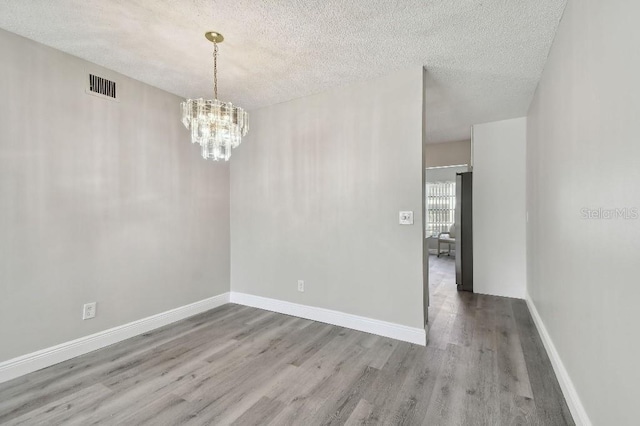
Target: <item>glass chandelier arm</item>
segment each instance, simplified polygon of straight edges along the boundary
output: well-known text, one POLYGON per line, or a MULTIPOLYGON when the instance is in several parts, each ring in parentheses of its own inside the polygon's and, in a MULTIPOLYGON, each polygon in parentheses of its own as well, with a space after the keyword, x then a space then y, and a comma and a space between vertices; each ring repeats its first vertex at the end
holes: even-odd
POLYGON ((216 42, 214 42, 214 51, 213 55, 214 59, 214 68, 213 66, 214 74, 214 99, 218 99, 217 78, 217 64, 218 46, 216 42))

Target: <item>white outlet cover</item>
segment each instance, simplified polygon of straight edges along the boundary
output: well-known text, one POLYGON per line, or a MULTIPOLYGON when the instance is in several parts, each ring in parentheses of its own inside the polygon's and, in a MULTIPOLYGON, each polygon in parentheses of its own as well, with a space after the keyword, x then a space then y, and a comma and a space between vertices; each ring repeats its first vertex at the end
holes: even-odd
POLYGON ((298 280, 298 291, 300 292, 304 292, 304 281, 302 280, 298 280))
POLYGON ((96 302, 94 302, 90 303, 84 304, 83 309, 83 320, 94 318, 96 314, 96 302))
POLYGON ((414 222, 413 217, 413 211, 400 211, 399 214, 399 224, 404 225, 413 225, 414 222))

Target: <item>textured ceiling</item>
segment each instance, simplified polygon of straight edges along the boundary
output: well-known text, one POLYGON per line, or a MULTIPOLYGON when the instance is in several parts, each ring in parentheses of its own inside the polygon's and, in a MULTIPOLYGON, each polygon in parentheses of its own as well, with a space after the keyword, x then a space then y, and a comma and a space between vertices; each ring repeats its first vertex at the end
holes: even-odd
POLYGON ((220 48, 219 73, 219 97, 250 110, 319 92, 329 88, 415 66, 424 65, 428 72, 426 92, 427 140, 433 143, 469 138, 469 125, 525 115, 542 70, 564 6, 565 0, 247 0, 222 1, 200 0, 1 0, 0 5, 0 27, 184 97, 212 97, 212 45, 202 36, 206 30, 217 30, 227 38, 220 48))

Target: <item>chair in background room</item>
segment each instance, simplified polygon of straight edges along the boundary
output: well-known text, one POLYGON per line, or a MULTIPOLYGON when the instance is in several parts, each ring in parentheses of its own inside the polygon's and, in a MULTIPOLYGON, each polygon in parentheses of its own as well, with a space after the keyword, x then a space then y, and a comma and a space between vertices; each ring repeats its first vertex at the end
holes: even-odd
POLYGON ((451 246, 456 242, 455 238, 456 224, 454 223, 449 228, 448 232, 440 232, 438 235, 437 255, 439 258, 441 254, 445 254, 441 250, 441 244, 448 244, 446 255, 450 256, 451 252, 451 246))

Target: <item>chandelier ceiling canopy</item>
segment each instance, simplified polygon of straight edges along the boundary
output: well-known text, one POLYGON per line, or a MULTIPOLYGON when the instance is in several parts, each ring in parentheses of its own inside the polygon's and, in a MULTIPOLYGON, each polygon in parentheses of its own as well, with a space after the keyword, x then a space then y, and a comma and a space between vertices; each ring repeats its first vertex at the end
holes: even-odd
POLYGON ((243 138, 249 130, 248 113, 243 109, 230 103, 218 100, 217 91, 217 66, 218 44, 222 42, 225 38, 219 33, 211 31, 205 34, 206 38, 214 44, 213 58, 214 90, 214 99, 206 100, 202 98, 194 99, 188 99, 181 103, 182 115, 182 122, 191 133, 191 142, 200 144, 203 158, 216 161, 221 160, 228 161, 231 155, 231 150, 239 146, 243 138))

